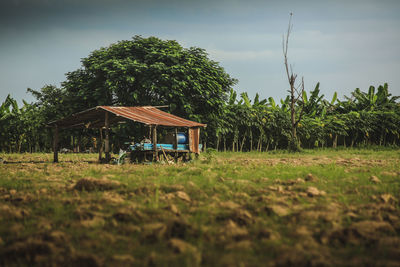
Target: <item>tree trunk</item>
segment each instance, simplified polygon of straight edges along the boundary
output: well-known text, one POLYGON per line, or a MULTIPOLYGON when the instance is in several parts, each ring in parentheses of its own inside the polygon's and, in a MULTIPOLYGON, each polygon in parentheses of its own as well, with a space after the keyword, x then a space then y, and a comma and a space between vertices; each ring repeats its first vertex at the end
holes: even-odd
POLYGON ((332 147, 336 149, 337 147, 338 136, 336 133, 334 136, 332 147))
POLYGON ((22 138, 20 138, 22 137, 18 138, 17 143, 17 152, 20 153, 21 151, 22 142, 22 138))
POLYGON ((226 152, 226 137, 224 135, 224 152, 226 152))
POLYGON ((252 151, 253 145, 253 137, 251 129, 250 131, 250 153, 252 151))
POLYGON ((244 143, 246 139, 246 135, 245 134, 242 140, 240 148, 240 152, 244 151, 243 150, 244 143))
POLYGON ((81 152, 81 146, 80 148, 81 142, 81 135, 78 135, 77 142, 77 151, 78 153, 81 152))

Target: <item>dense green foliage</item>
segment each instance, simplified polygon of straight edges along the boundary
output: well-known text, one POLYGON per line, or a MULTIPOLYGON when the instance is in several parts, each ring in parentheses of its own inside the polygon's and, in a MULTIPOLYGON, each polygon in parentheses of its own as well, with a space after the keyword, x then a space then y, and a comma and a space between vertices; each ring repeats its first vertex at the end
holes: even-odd
POLYGON ((98 105, 119 105, 123 106, 154 105, 170 105, 170 111, 175 114, 180 115, 203 122, 212 120, 220 115, 224 103, 231 87, 235 82, 217 63, 208 59, 206 52, 202 49, 193 47, 188 49, 183 48, 175 41, 163 41, 155 37, 145 38, 137 36, 131 41, 122 41, 105 48, 93 51, 87 58, 82 59, 82 68, 67 74, 67 79, 63 84, 69 104, 74 111, 78 111, 98 105))
MULTIPOLYGON (((60 88, 52 86, 45 86, 39 91, 28 89, 37 99, 37 107, 43 112, 44 120, 49 122, 80 111, 100 105, 139 106, 152 105, 156 106, 169 105, 169 112, 199 122, 206 122, 209 126, 205 135, 215 136, 216 123, 223 112, 223 108, 232 86, 237 82, 232 78, 217 63, 209 59, 207 53, 202 49, 194 47, 184 48, 175 41, 170 40, 164 41, 154 37, 144 38, 136 35, 132 40, 122 41, 94 51, 87 57, 82 59, 82 68, 66 74, 66 79, 60 88)), ((126 132, 139 133, 137 125, 120 126, 115 132, 117 141, 122 136, 126 136, 126 132)), ((61 136, 61 142, 67 145, 70 141, 71 130, 61 136)), ((88 131, 89 136, 96 133, 88 131)))
MULTIPOLYGON (((31 104, 24 102, 23 107, 18 107, 17 102, 9 96, 2 104, 0 110, 0 150, 11 152, 34 151, 51 151, 51 131, 45 127, 46 123, 83 110, 99 105, 141 106, 146 105, 169 105, 168 112, 193 120, 208 124, 206 131, 202 133, 202 141, 220 150, 242 151, 284 149, 288 147, 291 132, 289 97, 277 104, 273 98, 260 99, 258 93, 252 102, 246 93, 242 93, 238 99, 237 93, 231 88, 236 82, 215 62, 209 59, 207 53, 199 48, 184 48, 175 41, 164 41, 154 37, 146 38, 138 36, 129 41, 122 41, 105 48, 93 51, 87 58, 82 59, 82 68, 66 74, 66 79, 59 88, 49 84, 38 90, 27 89, 38 100, 31 104)), ((387 83, 377 88, 371 86, 367 92, 356 89, 343 100, 337 99, 337 93, 328 101, 321 95, 318 84, 308 95, 304 92, 302 99, 295 105, 302 117, 297 127, 297 135, 303 148, 372 145, 400 145, 400 105, 396 102, 399 96, 390 96, 387 83), (304 107, 303 113, 299 110, 304 107)), ((78 146, 84 149, 95 146, 92 139, 100 133, 88 129, 62 131, 61 138, 61 147, 69 147, 78 146)), ((112 142, 115 150, 128 138, 142 133, 135 124, 127 124, 113 128, 112 142)))
MULTIPOLYGON (((345 101, 338 100, 336 92, 330 101, 324 100, 324 95, 320 95, 319 83, 311 92, 309 98, 305 92, 302 101, 297 108, 304 106, 304 113, 298 127, 298 134, 302 147, 308 148, 332 146, 377 145, 399 145, 400 139, 400 105, 395 101, 400 97, 392 97, 389 93, 387 84, 378 87, 377 94, 374 86, 370 87, 368 93, 362 92, 358 88, 352 93, 352 97, 346 97, 345 101)), ((289 98, 277 105, 273 98, 260 101, 257 94, 252 104, 246 93, 241 93, 241 98, 237 100, 236 92, 232 91, 230 99, 226 106, 224 116, 218 129, 217 147, 221 150, 246 151, 256 150, 261 151, 279 148, 286 148, 290 139, 290 125, 289 98)))

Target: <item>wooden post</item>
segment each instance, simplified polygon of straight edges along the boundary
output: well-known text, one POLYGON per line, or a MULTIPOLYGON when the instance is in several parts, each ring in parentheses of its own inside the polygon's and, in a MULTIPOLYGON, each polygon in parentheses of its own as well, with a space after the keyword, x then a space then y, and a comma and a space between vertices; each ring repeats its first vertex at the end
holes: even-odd
POLYGON ((191 127, 193 128, 189 128, 189 151, 198 154, 200 153, 199 149, 199 145, 200 129, 199 127, 191 127))
POLYGON ((192 142, 192 137, 193 139, 192 134, 191 128, 188 128, 188 140, 189 154, 188 152, 189 156, 188 154, 189 159, 191 159, 191 155, 192 149, 191 150, 192 142))
POLYGON ((192 140, 193 136, 192 135, 192 131, 190 127, 188 130, 188 135, 189 141, 188 139, 189 152, 192 152, 191 145, 192 147, 192 140))
POLYGON ((58 126, 56 124, 54 131, 53 148, 54 153, 54 157, 53 161, 54 163, 58 163, 59 162, 58 157, 58 145, 59 139, 58 141, 59 137, 58 134, 59 134, 58 130, 58 126))
POLYGON ((103 139, 102 128, 99 129, 100 137, 100 141, 98 145, 99 153, 99 160, 101 163, 102 159, 103 143, 103 139))
POLYGON ((148 139, 152 140, 152 136, 151 138, 152 134, 152 127, 150 124, 149 129, 148 139))
POLYGON ((175 128, 175 136, 174 145, 174 149, 177 150, 178 148, 178 130, 179 129, 175 128))
POLYGON ((158 157, 157 140, 157 131, 156 126, 155 124, 152 128, 153 132, 152 130, 152 140, 154 152, 154 157, 152 158, 156 161, 160 160, 159 159, 158 157))
POLYGON ((109 114, 107 111, 105 114, 105 159, 106 163, 109 163, 110 159, 111 159, 110 154, 110 150, 109 133, 109 114))
POLYGON ((178 147, 178 130, 179 129, 175 128, 175 135, 174 146, 175 152, 174 159, 176 163, 178 160, 178 151, 177 153, 178 147))

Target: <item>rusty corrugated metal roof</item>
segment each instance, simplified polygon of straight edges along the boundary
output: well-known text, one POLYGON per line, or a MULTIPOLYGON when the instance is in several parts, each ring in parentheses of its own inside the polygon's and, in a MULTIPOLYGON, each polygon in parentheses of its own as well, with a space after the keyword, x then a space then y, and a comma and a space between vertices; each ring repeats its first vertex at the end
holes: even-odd
POLYGON ((206 124, 203 124, 188 120, 179 117, 160 110, 153 106, 133 107, 103 106, 98 106, 72 115, 63 119, 55 121, 49 123, 49 125, 56 125, 60 127, 69 128, 77 127, 98 128, 104 126, 104 122, 105 112, 109 112, 110 116, 109 117, 110 124, 116 123, 125 119, 130 120, 148 125, 156 125, 172 127, 206 127, 206 124))

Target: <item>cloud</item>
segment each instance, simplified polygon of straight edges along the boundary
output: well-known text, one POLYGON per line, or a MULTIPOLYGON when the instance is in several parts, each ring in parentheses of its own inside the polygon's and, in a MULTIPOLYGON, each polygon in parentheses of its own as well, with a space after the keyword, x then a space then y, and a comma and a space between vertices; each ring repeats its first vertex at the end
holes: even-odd
POLYGON ((80 66, 79 60, 94 50, 138 34, 176 40, 185 47, 195 46, 205 48, 211 59, 217 61, 234 77, 240 80, 237 89, 251 93, 259 92, 265 97, 285 94, 286 83, 282 55, 282 35, 286 30, 289 12, 294 11, 294 27, 289 46, 289 59, 299 76, 305 76, 307 86, 321 80, 323 86, 334 89, 362 87, 376 81, 388 81, 394 90, 400 90, 398 74, 400 58, 398 51, 400 45, 400 22, 398 14, 400 0, 345 0, 329 1, 305 0, 301 3, 293 0, 276 1, 268 0, 206 0, 202 1, 186 0, 114 0, 11 0, 0 2, 0 34, 2 38, 0 45, 0 66, 5 78, 0 83, 0 92, 5 94, 13 90, 19 90, 22 98, 27 86, 39 88, 46 83, 60 82, 65 78, 63 74, 80 66))
POLYGON ((271 50, 262 50, 258 51, 248 50, 239 50, 233 51, 214 49, 208 49, 207 51, 210 55, 210 56, 218 61, 240 61, 257 60, 261 60, 275 58, 277 53, 271 50))

